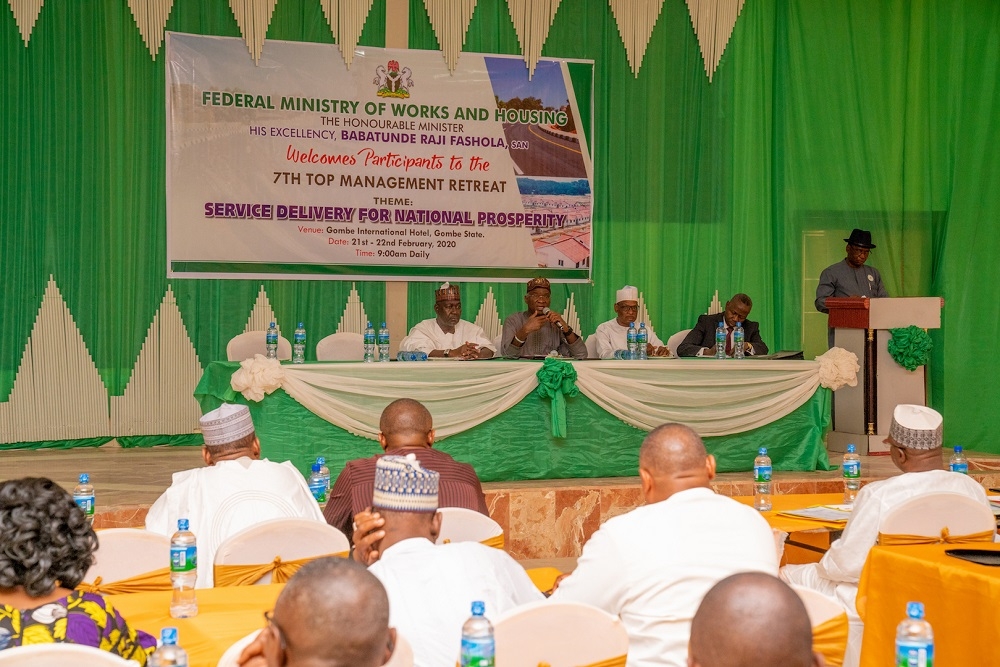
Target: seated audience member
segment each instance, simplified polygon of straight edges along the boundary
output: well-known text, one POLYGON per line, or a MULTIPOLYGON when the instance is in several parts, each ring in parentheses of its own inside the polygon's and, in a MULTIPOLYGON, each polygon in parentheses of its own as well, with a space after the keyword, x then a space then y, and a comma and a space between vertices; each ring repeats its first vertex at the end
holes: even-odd
POLYGON ((858 633, 861 628, 855 602, 860 576, 869 551, 878 539, 880 522, 887 512, 907 499, 929 493, 950 492, 964 495, 990 506, 982 486, 971 477, 942 470, 942 416, 931 408, 915 405, 899 405, 895 408, 886 443, 890 445, 890 456, 893 462, 904 474, 867 484, 858 492, 851 515, 840 538, 834 542, 818 563, 784 566, 780 575, 787 582, 814 589, 839 602, 847 609, 851 628, 845 665, 855 664, 860 653, 861 638, 858 633))
POLYGON ((628 667, 649 667, 655 665, 686 666, 690 623, 703 596, 715 583, 734 573, 748 570, 777 574, 778 560, 771 529, 759 512, 728 497, 717 495, 709 485, 715 474, 715 458, 708 454, 699 435, 682 424, 665 424, 653 430, 643 441, 639 456, 639 473, 645 504, 629 513, 609 519, 586 543, 576 569, 562 581, 550 598, 562 602, 579 602, 593 605, 621 618, 629 637, 628 667))
MULTIPOLYGON (((431 414, 421 403, 412 399, 398 399, 384 408, 380 420, 379 443, 385 454, 404 456, 408 453, 417 453, 423 466, 440 474, 439 489, 439 507, 459 507, 473 510, 489 516, 480 480, 471 465, 456 461, 448 454, 432 448, 435 436, 431 414)), ((350 537, 352 533, 352 518, 370 506, 374 487, 376 462, 384 453, 369 458, 352 460, 347 463, 331 489, 324 513, 327 522, 350 537)))
POLYGON ((413 453, 406 456, 385 456, 377 460, 371 513, 365 512, 357 517, 354 559, 370 565, 369 569, 385 586, 390 602, 390 622, 412 644, 416 667, 438 667, 455 665, 459 653, 462 625, 470 615, 472 601, 483 600, 487 617, 495 619, 507 610, 543 597, 521 566, 504 551, 473 542, 460 542, 436 545, 442 518, 438 511, 438 473, 423 469, 413 453))
POLYGON ((726 356, 732 356, 733 335, 737 322, 741 322, 744 332, 744 351, 746 356, 764 355, 768 354, 768 347, 761 338, 758 323, 747 319, 752 308, 752 301, 746 294, 738 293, 728 301, 722 314, 706 315, 700 316, 696 325, 688 334, 678 348, 678 357, 714 357, 716 353, 716 330, 720 321, 725 321, 727 329, 726 356))
POLYGON ((434 310, 436 317, 422 321, 413 327, 408 334, 400 343, 399 350, 404 351, 423 351, 430 357, 440 357, 457 358, 462 360, 487 359, 494 356, 495 348, 491 340, 487 338, 483 329, 474 323, 461 319, 462 305, 459 287, 446 282, 435 293, 435 303, 434 310))
POLYGON ((60 642, 79 644, 98 648, 145 665, 149 654, 157 647, 155 638, 128 625, 117 610, 99 594, 75 590, 95 560, 93 554, 98 546, 98 538, 82 510, 76 506, 71 495, 47 478, 22 478, 0 483, 0 650, 28 645, 60 642))
POLYGON ((213 587, 213 560, 217 549, 225 539, 246 528, 268 520, 288 517, 323 520, 323 516, 303 477, 290 462, 276 463, 260 458, 260 447, 248 408, 243 405, 225 404, 201 417, 200 422, 205 442, 202 451, 206 467, 174 473, 171 486, 157 499, 148 512, 145 523, 146 530, 169 536, 176 532, 178 519, 186 517, 198 543, 198 563, 197 588, 213 587))
POLYGON ((825 667, 823 657, 812 650, 812 629, 806 608, 800 598, 790 587, 771 575, 747 572, 732 575, 720 581, 705 595, 691 624, 688 667, 755 667, 762 665, 777 667, 825 667))
POLYGON ((568 326, 560 314, 549 309, 551 290, 549 281, 544 278, 533 278, 527 284, 527 292, 525 298, 527 310, 509 315, 504 323, 501 340, 501 354, 508 358, 530 357, 546 356, 555 350, 560 356, 587 359, 586 345, 582 338, 568 326))
POLYGON ((241 667, 379 667, 388 661, 394 648, 396 633, 389 625, 389 605, 385 590, 381 583, 362 566, 350 560, 338 558, 322 558, 304 565, 288 582, 277 599, 274 610, 268 617, 268 625, 241 654, 238 661, 241 667))
MULTIPOLYGON (((617 317, 599 325, 594 334, 598 357, 602 359, 608 359, 613 358, 616 350, 627 349, 627 334, 630 324, 635 323, 638 315, 638 291, 636 287, 626 285, 616 293, 616 302, 614 307, 617 317)), ((669 350, 657 336, 650 326, 646 326, 648 330, 647 356, 670 356, 669 350)))

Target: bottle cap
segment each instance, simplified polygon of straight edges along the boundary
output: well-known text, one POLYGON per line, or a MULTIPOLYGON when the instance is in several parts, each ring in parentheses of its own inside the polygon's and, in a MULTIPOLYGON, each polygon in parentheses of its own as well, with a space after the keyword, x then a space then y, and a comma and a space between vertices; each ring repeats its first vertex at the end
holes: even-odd
POLYGON ((855 453, 856 449, 854 444, 848 444, 846 449, 847 453, 855 453))
POLYGON ((762 456, 766 456, 767 454, 767 449, 764 447, 760 447, 758 451, 758 455, 762 456))
POLYGON ((372 326, 371 321, 366 321, 366 328, 371 328, 372 326))
POLYGON ((634 329, 635 328, 635 324, 634 321, 630 323, 629 326, 630 329, 634 329))
POLYGON ((298 328, 304 328, 304 326, 303 322, 299 322, 298 324, 298 328))
POLYGON ((89 474, 85 473, 83 473, 79 475, 79 483, 82 484, 88 484, 89 482, 89 474))
POLYGON ((924 618, 924 606, 922 602, 916 601, 911 601, 907 603, 907 616, 912 619, 919 620, 924 618))
POLYGON ((161 645, 177 645, 178 632, 176 627, 164 627, 161 631, 161 645))
POLYGON ((273 321, 269 323, 271 328, 275 327, 275 322, 273 321))
POLYGON ((735 326, 737 327, 735 328, 742 328, 742 323, 743 322, 737 321, 735 326))
POLYGON ((316 463, 320 465, 320 466, 325 465, 325 457, 321 456, 317 456, 316 463))
POLYGON ((313 472, 318 473, 320 469, 320 464, 317 462, 313 464, 311 468, 313 472))
POLYGON ((381 328, 386 328, 386 322, 382 321, 384 322, 381 322, 381 328))
POLYGON ((726 326, 725 322, 724 320, 719 322, 719 327, 725 328, 726 326))
POLYGON ((640 322, 640 328, 645 328, 645 324, 644 322, 640 322))
POLYGON ((473 601, 471 606, 472 614, 475 616, 483 616, 485 611, 485 605, 483 601, 473 601))
MULTIPOLYGON (((960 453, 963 451, 963 447, 960 445, 956 445, 954 448, 954 452, 956 453, 960 453)), ((81 478, 83 477, 82 475, 81 478)))
POLYGON ((189 530, 189 520, 185 518, 181 518, 183 519, 178 519, 178 531, 185 531, 189 530))

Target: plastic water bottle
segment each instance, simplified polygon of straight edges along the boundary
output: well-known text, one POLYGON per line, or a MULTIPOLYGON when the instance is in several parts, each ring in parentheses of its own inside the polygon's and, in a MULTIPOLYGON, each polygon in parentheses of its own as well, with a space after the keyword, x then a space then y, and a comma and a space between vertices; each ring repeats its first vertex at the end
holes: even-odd
POLYGON ((768 511, 772 509, 771 490, 772 464, 766 448, 762 447, 758 449, 758 455, 754 461, 754 507, 760 511, 768 511))
POLYGON ((270 359, 277 359, 278 341, 279 334, 275 322, 270 322, 269 328, 267 330, 265 339, 266 341, 266 357, 270 359))
POLYGON ((846 453, 844 455, 842 463, 842 470, 844 482, 844 504, 853 504, 860 488, 860 458, 856 451, 855 444, 848 444, 846 453))
POLYGON ((79 475, 78 483, 73 491, 73 500, 80 509, 84 511, 88 522, 92 524, 94 519, 95 505, 95 493, 94 488, 89 481, 89 476, 86 472, 79 475))
POLYGON ((641 322, 637 333, 637 358, 640 360, 647 360, 647 347, 649 340, 648 331, 644 323, 641 322))
POLYGON ((736 322, 735 329, 733 335, 733 359, 745 359, 745 333, 741 322, 736 322))
POLYGON ((427 361, 427 354, 422 351, 402 351, 402 350, 397 353, 397 361, 427 361))
POLYGON ((932 667, 934 650, 933 632, 931 626, 924 618, 924 606, 922 602, 910 601, 907 605, 907 617, 897 626, 896 643, 896 659, 894 664, 898 667, 932 667))
POLYGON ((325 485, 325 489, 328 495, 331 484, 331 477, 329 468, 326 466, 325 457, 318 456, 315 463, 319 465, 319 474, 323 477, 325 485))
POLYGON ((185 618, 197 615, 198 609, 195 592, 195 587, 197 576, 197 549, 195 536, 189 529, 189 519, 178 519, 178 529, 171 538, 170 555, 170 576, 173 592, 169 610, 170 616, 174 618, 185 618))
POLYGON ((317 502, 322 503, 326 502, 327 494, 327 490, 326 483, 320 471, 320 464, 317 462, 312 465, 312 472, 309 477, 308 484, 310 491, 317 502))
POLYGON ((629 328, 626 334, 627 350, 629 355, 629 359, 634 360, 637 358, 638 334, 634 322, 629 324, 629 328))
POLYGON ((299 322, 297 327, 294 332, 293 337, 293 349, 292 362, 295 364, 299 364, 304 363, 304 357, 306 341, 306 332, 303 323, 299 322))
POLYGON ((495 644, 493 627, 489 620, 484 616, 485 606, 483 601, 473 601, 472 606, 472 616, 463 624, 460 657, 460 667, 494 667, 495 644))
POLYGON ((618 349, 620 350, 615 350, 614 355, 614 360, 629 360, 630 358, 628 349, 618 349))
POLYGON ((959 445, 954 447, 954 452, 950 459, 950 471, 968 475, 968 462, 966 457, 964 454, 962 446, 959 445))
POLYGON ((369 363, 375 361, 376 341, 376 333, 370 321, 367 321, 363 336, 364 358, 364 362, 369 363))
POLYGON ((715 340, 716 342, 716 349, 715 358, 720 359, 726 359, 726 353, 725 351, 727 338, 727 331, 725 322, 724 320, 719 322, 716 332, 715 340))
POLYGON ((389 352, 390 340, 390 334, 385 322, 381 322, 381 325, 377 333, 377 341, 379 357, 379 362, 389 362, 390 360, 389 352))
POLYGON ((187 652, 182 648, 177 645, 177 641, 178 633, 176 628, 172 627, 164 627, 161 631, 160 647, 154 652, 147 663, 149 667, 188 667, 188 659, 187 652))

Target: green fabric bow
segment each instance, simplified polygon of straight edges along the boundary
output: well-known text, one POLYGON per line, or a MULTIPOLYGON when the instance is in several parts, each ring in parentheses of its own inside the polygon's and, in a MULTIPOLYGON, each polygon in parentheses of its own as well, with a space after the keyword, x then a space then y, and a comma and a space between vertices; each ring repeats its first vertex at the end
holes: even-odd
POLYGON ((924 365, 928 362, 932 345, 932 340, 926 331, 912 324, 910 327, 890 329, 891 338, 888 342, 887 347, 889 353, 898 364, 909 371, 913 371, 920 366, 924 365))
POLYGON ((545 359, 542 366, 536 374, 539 384, 536 390, 537 395, 543 398, 550 398, 552 402, 551 417, 553 437, 566 438, 566 404, 565 397, 575 397, 580 393, 576 383, 577 374, 572 364, 551 357, 545 359))

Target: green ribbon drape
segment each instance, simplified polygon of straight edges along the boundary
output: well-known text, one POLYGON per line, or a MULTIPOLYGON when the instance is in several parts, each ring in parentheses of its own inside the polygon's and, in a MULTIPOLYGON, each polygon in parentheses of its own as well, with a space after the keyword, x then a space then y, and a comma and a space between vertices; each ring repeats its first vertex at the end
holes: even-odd
POLYGON ((932 345, 932 340, 926 331, 916 326, 912 325, 904 328, 889 329, 892 338, 888 341, 887 348, 889 353, 898 364, 911 372, 928 362, 932 345))
POLYGON ((565 397, 575 397, 580 393, 576 383, 577 374, 572 364, 553 358, 546 358, 536 375, 539 382, 536 392, 541 398, 548 398, 552 399, 551 421, 553 437, 566 438, 566 406, 565 397))

